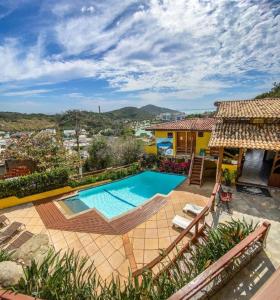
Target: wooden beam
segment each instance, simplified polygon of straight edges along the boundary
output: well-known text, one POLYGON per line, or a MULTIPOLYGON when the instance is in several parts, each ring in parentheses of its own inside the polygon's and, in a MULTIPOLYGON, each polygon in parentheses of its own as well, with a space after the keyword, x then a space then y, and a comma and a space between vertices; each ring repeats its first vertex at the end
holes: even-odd
POLYGON ((223 159, 224 147, 219 147, 219 153, 217 165, 216 177, 216 181, 217 183, 219 179, 219 175, 221 171, 221 168, 223 159))
POLYGON ((241 174, 242 170, 241 169, 241 165, 244 152, 244 150, 245 149, 241 148, 240 147, 239 152, 237 167, 237 177, 236 181, 238 179, 241 174))

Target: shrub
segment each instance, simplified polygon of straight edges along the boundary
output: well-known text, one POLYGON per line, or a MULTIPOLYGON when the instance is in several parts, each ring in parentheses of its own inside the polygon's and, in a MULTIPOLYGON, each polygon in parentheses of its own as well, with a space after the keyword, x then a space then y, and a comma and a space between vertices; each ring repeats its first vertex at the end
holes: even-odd
POLYGON ((69 173, 67 169, 62 168, 58 168, 50 171, 43 172, 37 173, 37 172, 29 175, 6 180, 0 180, 0 198, 8 197, 13 196, 23 197, 29 195, 42 192, 61 187, 67 185, 69 177, 69 173))
POLYGON ((83 185, 89 184, 106 180, 115 180, 123 178, 130 175, 136 174, 139 170, 139 163, 135 163, 130 166, 129 167, 116 170, 112 170, 104 172, 98 175, 89 176, 81 179, 75 180, 71 180, 67 183, 72 187, 77 187, 83 185))

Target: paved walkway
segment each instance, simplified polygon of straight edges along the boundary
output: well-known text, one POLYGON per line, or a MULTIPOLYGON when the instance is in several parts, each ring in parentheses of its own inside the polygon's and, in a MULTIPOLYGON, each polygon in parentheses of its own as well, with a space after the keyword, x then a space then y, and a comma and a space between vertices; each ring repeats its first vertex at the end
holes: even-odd
POLYGON ((248 194, 234 192, 233 201, 231 205, 233 211, 230 215, 224 211, 218 210, 214 215, 214 222, 227 220, 232 217, 241 219, 243 218, 248 221, 253 220, 254 223, 261 222, 267 220, 272 224, 268 235, 266 248, 260 253, 229 282, 211 299, 220 300, 225 299, 229 300, 238 299, 250 299, 256 292, 280 265, 280 190, 273 190, 272 188, 271 193, 272 197, 267 197, 253 196, 248 194))

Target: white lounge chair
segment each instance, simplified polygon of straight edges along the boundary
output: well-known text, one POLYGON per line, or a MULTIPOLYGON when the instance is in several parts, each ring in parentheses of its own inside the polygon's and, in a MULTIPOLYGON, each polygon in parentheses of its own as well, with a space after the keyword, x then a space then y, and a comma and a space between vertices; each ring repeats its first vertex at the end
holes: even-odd
POLYGON ((197 215, 205 208, 194 204, 186 204, 184 208, 183 209, 183 210, 185 213, 190 212, 196 215, 197 215))
POLYGON ((191 222, 192 221, 185 218, 178 215, 177 215, 173 218, 172 223, 173 225, 177 227, 179 227, 183 229, 186 229, 191 222))

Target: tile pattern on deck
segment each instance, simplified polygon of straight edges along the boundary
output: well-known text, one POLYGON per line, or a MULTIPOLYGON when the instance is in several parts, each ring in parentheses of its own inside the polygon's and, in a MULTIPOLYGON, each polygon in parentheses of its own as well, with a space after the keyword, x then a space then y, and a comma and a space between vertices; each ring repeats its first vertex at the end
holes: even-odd
POLYGON ((47 199, 39 202, 33 202, 42 220, 47 228, 52 229, 73 231, 104 234, 124 234, 139 224, 146 220, 160 209, 166 202, 165 198, 158 196, 141 207, 123 216, 108 222, 99 214, 94 210, 72 217, 67 219, 57 207, 52 200, 47 199))
MULTIPOLYGON (((177 214, 187 217, 182 211, 182 207, 187 203, 195 203, 199 205, 205 205, 207 198, 197 194, 184 192, 184 186, 180 186, 178 190, 173 192, 161 203, 160 197, 156 201, 160 202, 159 206, 155 205, 156 211, 151 215, 142 216, 143 219, 139 218, 140 222, 126 234, 121 235, 113 234, 104 234, 88 232, 81 232, 75 228, 71 231, 47 228, 43 222, 35 206, 31 203, 1 210, 0 214, 4 214, 12 221, 20 221, 26 224, 28 230, 34 233, 44 233, 48 234, 50 241, 56 250, 66 251, 72 249, 82 255, 89 257, 90 261, 93 261, 98 273, 103 280, 109 279, 113 274, 119 274, 122 282, 128 277, 129 268, 134 269, 142 267, 144 262, 147 263, 160 253, 158 249, 167 248, 168 244, 180 233, 171 227, 172 218, 177 214)), ((211 185, 207 194, 210 194, 214 185, 211 185)), ((133 214, 129 217, 133 219, 133 214)))

